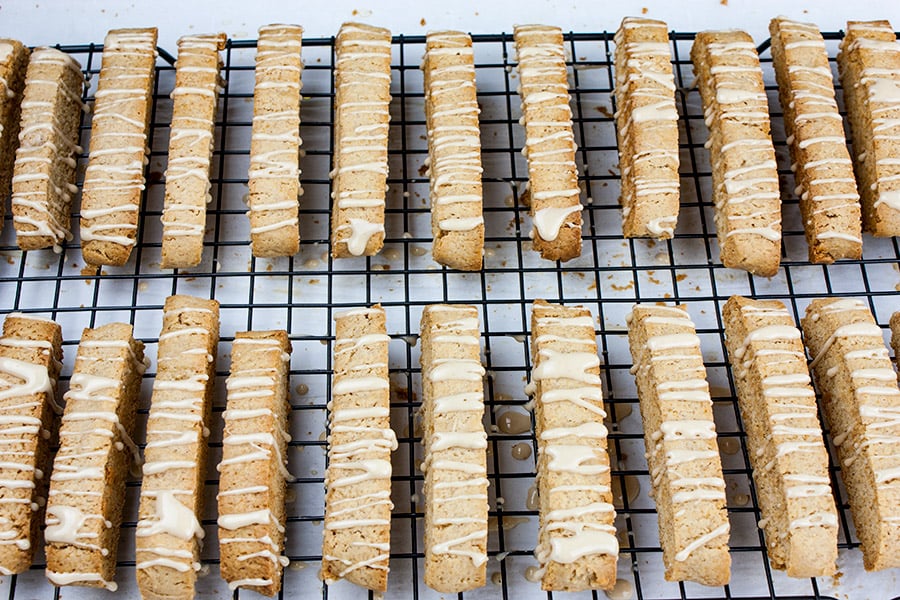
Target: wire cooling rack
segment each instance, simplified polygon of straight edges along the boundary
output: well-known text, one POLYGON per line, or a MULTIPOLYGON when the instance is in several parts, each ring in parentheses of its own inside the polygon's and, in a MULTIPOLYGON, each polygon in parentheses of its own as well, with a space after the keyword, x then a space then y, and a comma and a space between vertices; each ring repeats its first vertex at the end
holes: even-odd
MULTIPOLYGON (((20 253, 8 222, 0 239, 0 309, 42 313, 62 324, 66 353, 61 388, 67 387, 81 328, 126 320, 155 359, 163 300, 173 292, 216 298, 221 304, 221 337, 203 519, 206 535, 199 598, 227 598, 231 594, 218 575, 214 467, 221 455, 224 379, 236 330, 286 328, 293 342, 290 468, 298 479, 289 486, 286 552, 292 565, 285 570, 282 597, 356 598, 365 594, 344 581, 326 588, 317 578, 323 516, 326 404, 330 388, 332 313, 342 307, 381 302, 387 310, 392 381, 392 422, 400 442, 394 455, 392 541, 389 598, 437 598, 423 583, 422 456, 415 415, 420 391, 418 323, 423 306, 432 302, 470 303, 480 308, 486 371, 486 425, 489 427, 490 519, 488 584, 465 598, 536 598, 553 596, 525 577, 528 566, 535 566, 536 512, 528 507, 529 488, 533 484, 535 440, 531 431, 509 433, 510 414, 526 415, 523 387, 529 372, 529 305, 536 298, 588 306, 595 317, 611 425, 612 474, 618 492, 619 575, 637 598, 880 598, 895 595, 897 572, 865 574, 839 476, 833 477, 840 512, 840 573, 834 578, 795 580, 770 569, 757 522, 760 517, 724 349, 720 307, 732 293, 784 300, 798 319, 810 299, 824 294, 865 297, 882 327, 898 307, 900 249, 896 239, 865 238, 863 259, 829 266, 810 265, 790 169, 766 42, 761 46, 784 198, 784 255, 782 269, 770 280, 721 267, 712 219, 710 170, 699 96, 688 56, 693 33, 671 33, 680 116, 682 207, 675 239, 660 242, 622 238, 612 97, 612 33, 571 33, 564 36, 571 66, 572 100, 583 199, 586 199, 583 256, 564 264, 543 261, 529 248, 529 219, 519 201, 527 179, 511 34, 474 36, 484 160, 486 244, 483 270, 468 274, 441 269, 431 260, 421 62, 425 37, 394 37, 387 234, 383 253, 374 257, 334 261, 328 256, 329 184, 328 175, 332 147, 333 39, 304 40, 302 245, 298 256, 280 259, 253 259, 244 202, 247 193, 255 41, 230 41, 223 53, 226 83, 220 102, 204 260, 197 270, 171 272, 159 269, 164 176, 174 80, 173 55, 161 50, 153 105, 151 155, 141 225, 132 259, 123 267, 84 271, 77 240, 77 213, 72 216, 76 237, 59 256, 48 251, 20 253), (732 584, 721 589, 665 582, 624 318, 635 302, 686 302, 701 337, 715 408, 731 524, 732 584)), ((0 580, 0 593, 11 598, 99 598, 97 590, 68 588, 62 594, 44 580, 40 550, 32 571, 0 580)), ((140 481, 129 480, 117 578, 122 598, 138 598, 134 576, 134 531, 140 481)), ((101 45, 68 46, 63 48, 83 64, 91 100, 100 68, 101 45)), ((154 368, 144 376, 137 439, 142 440, 154 368)), ((834 55, 839 33, 825 34, 834 55)), ((86 148, 90 127, 86 116, 81 133, 86 148)), ((87 156, 80 156, 79 182, 87 156)))

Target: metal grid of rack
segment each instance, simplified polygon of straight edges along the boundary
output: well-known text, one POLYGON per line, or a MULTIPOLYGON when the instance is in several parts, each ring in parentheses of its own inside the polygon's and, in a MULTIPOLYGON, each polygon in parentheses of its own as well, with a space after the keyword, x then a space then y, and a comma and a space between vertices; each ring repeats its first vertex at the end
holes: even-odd
MULTIPOLYGON (((878 574, 864 575, 840 477, 833 476, 839 509, 842 580, 793 580, 769 568, 732 381, 724 351, 720 306, 733 293, 784 300, 798 319, 809 299, 826 294, 864 296, 883 327, 898 304, 900 249, 896 239, 865 238, 864 259, 827 266, 809 264, 767 54, 761 46, 785 201, 783 266, 774 278, 762 279, 721 267, 712 220, 711 181, 699 95, 694 88, 688 55, 693 33, 671 33, 681 131, 682 207, 675 238, 665 242, 622 238, 612 95, 612 33, 569 33, 565 37, 571 65, 572 103, 585 210, 583 255, 565 264, 543 261, 530 248, 527 210, 518 202, 527 181, 512 39, 510 34, 474 36, 483 146, 486 237, 484 269, 476 274, 440 269, 429 257, 430 231, 424 163, 427 153, 420 64, 425 38, 394 37, 386 249, 376 257, 334 261, 328 256, 329 182, 333 100, 333 39, 304 40, 304 73, 301 250, 296 257, 270 260, 251 257, 245 204, 252 102, 254 41, 230 41, 223 55, 226 84, 220 100, 204 263, 191 271, 163 271, 159 268, 162 202, 175 58, 161 49, 154 99, 150 162, 138 242, 125 267, 84 271, 77 240, 77 211, 71 221, 76 237, 60 254, 17 251, 9 221, 0 238, 0 309, 40 313, 60 321, 65 339, 64 391, 82 328, 118 320, 130 322, 154 359, 164 297, 177 292, 212 297, 221 302, 222 328, 206 487, 204 571, 199 587, 201 598, 231 595, 217 573, 215 498, 230 344, 236 330, 286 328, 293 343, 290 469, 298 477, 289 488, 286 553, 293 563, 285 572, 283 597, 358 597, 360 592, 344 582, 326 588, 317 578, 323 510, 324 436, 330 384, 332 313, 342 307, 380 302, 386 308, 391 341, 392 421, 401 445, 394 456, 391 570, 388 597, 438 598, 422 581, 423 533, 421 451, 416 422, 419 382, 417 327, 423 305, 434 302, 470 303, 480 308, 485 363, 490 489, 489 584, 465 598, 548 597, 524 576, 535 544, 537 515, 526 503, 534 475, 534 459, 516 460, 510 453, 516 443, 537 450, 532 432, 508 433, 509 413, 527 414, 523 387, 529 372, 529 303, 536 298, 588 306, 595 317, 610 422, 621 551, 619 577, 633 584, 636 598, 824 598, 880 585, 878 574), (686 302, 700 334, 714 402, 732 526, 733 579, 724 589, 665 582, 633 380, 624 319, 633 302, 686 302)), ((133 555, 139 481, 131 479, 128 488, 117 579, 121 596, 137 598, 133 555)), ((12 598, 61 596, 44 579, 41 552, 29 573, 0 579, 0 593, 12 598)), ((102 45, 64 46, 84 67, 89 101, 95 89, 102 45)), ((137 439, 142 440, 154 372, 150 368, 143 384, 137 439)), ((66 589, 65 598, 97 596, 92 589, 66 589)), ((826 34, 832 57, 841 33, 826 34)), ((82 126, 84 147, 90 135, 89 115, 82 126)), ((87 158, 80 156, 79 183, 87 158)), ((831 448, 831 471, 838 471, 831 448)))

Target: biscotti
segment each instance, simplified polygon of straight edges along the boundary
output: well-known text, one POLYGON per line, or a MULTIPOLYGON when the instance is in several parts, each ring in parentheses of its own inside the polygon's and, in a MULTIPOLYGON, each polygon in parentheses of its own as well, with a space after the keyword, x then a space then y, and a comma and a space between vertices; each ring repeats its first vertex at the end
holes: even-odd
POLYGON ((598 355, 593 320, 588 310, 581 307, 566 307, 535 300, 531 320, 533 366, 530 383, 526 389, 534 397, 535 433, 538 442, 537 481, 539 496, 539 529, 535 556, 539 563, 542 589, 549 591, 579 591, 593 589, 611 589, 616 583, 616 569, 619 547, 616 535, 609 455, 607 451, 607 433, 598 355))
POLYGON ((842 479, 846 488, 851 511, 866 570, 878 570, 900 566, 900 419, 900 391, 882 332, 865 303, 856 299, 824 298, 811 301, 801 323, 817 387, 822 396, 823 407, 833 442, 838 449, 842 479))
POLYGON ((892 316, 890 321, 891 335, 891 345, 894 351, 895 362, 900 362, 900 311, 896 311, 892 316))
POLYGON ((176 63, 175 86, 171 94, 173 101, 173 114, 170 131, 163 214, 161 218, 163 228, 160 268, 185 268, 197 266, 201 262, 206 220, 206 207, 211 198, 210 172, 220 80, 221 59, 218 52, 225 48, 226 38, 224 32, 219 34, 184 36, 178 40, 178 58, 176 63))
POLYGON ((62 242, 73 239, 70 228, 71 199, 78 189, 75 185, 76 161, 73 154, 82 152, 78 145, 83 104, 81 98, 84 82, 80 64, 69 55, 52 48, 38 48, 31 54, 21 108, 21 128, 12 181, 12 210, 18 245, 23 251, 51 247, 57 252, 62 252, 62 242))
POLYGON ((47 578, 56 586, 77 585, 117 590, 115 575, 117 551, 125 501, 125 484, 130 465, 141 463, 133 437, 142 376, 148 364, 143 354, 143 343, 133 339, 131 324, 113 323, 92 329, 85 329, 79 345, 59 435, 59 449, 55 457, 46 509, 45 549, 47 578))
POLYGON ((60 326, 51 320, 14 313, 6 316, 0 341, 0 462, 0 541, 0 575, 11 575, 24 572, 31 566, 43 516, 43 506, 50 474, 51 446, 57 435, 60 409, 55 398, 62 357, 60 326))
POLYGON ((778 301, 757 301, 733 295, 722 308, 728 353, 735 381, 742 422, 747 434, 747 446, 765 534, 767 555, 774 568, 784 570, 792 577, 832 576, 836 570, 838 521, 828 470, 828 457, 818 419, 818 410, 810 379, 800 332, 784 305, 778 301))
POLYGON ((615 35, 615 77, 616 120, 621 178, 621 202, 623 209, 623 232, 625 237, 650 237, 666 239, 673 237, 680 205, 679 147, 678 142, 678 115, 675 104, 675 84, 670 52, 667 25, 662 21, 626 16, 615 35))
POLYGON ((83 258, 87 264, 121 266, 128 260, 136 240, 141 199, 145 185, 144 168, 147 161, 149 131, 155 72, 157 28, 111 30, 106 37, 94 106, 89 157, 82 189, 80 233, 83 258))
POLYGON ((227 396, 222 458, 218 466, 219 474, 218 513, 220 572, 231 590, 245 588, 273 597, 281 588, 282 571, 289 561, 283 556, 286 519, 285 508, 286 481, 290 476, 286 468, 287 460, 290 366, 291 345, 286 331, 237 332, 233 343, 231 372, 226 382, 227 396))
POLYGON ((299 218, 299 198, 302 194, 299 163, 301 140, 299 129, 303 64, 301 58, 303 28, 299 25, 266 25, 260 28, 256 64, 256 80, 254 88, 254 114, 252 124, 250 156, 248 210, 250 225, 251 251, 257 257, 294 256, 299 250, 300 235, 299 218))
POLYGON ((458 593, 482 587, 486 580, 488 512, 486 457, 487 437, 482 421, 484 413, 483 367, 481 363, 478 312, 474 306, 434 304, 424 307, 421 324, 422 407, 420 413, 423 426, 425 519, 425 546, 424 581, 430 587, 443 593, 458 593))
POLYGON ((718 450, 712 406, 700 344, 693 322, 684 308, 656 305, 636 305, 627 317, 629 342, 643 425, 652 492, 657 508, 660 543, 663 553, 666 581, 692 581, 706 585, 719 586, 727 584, 730 578, 730 559, 728 544, 730 528, 725 509, 725 484, 718 450))
POLYGON ((522 121, 525 131, 525 145, 522 151, 528 162, 529 187, 528 198, 533 227, 531 234, 533 246, 544 259, 566 261, 581 255, 582 209, 575 156, 576 148, 569 102, 567 67, 562 33, 559 28, 539 25, 524 25, 513 28, 518 65, 519 91, 522 101, 522 121))
POLYGON ((772 277, 779 269, 781 244, 781 204, 774 148, 770 133, 769 111, 758 54, 751 37, 746 32, 731 30, 698 33, 690 51, 703 104, 705 121, 709 129, 708 146, 712 170, 714 217, 722 264, 727 267, 744 269, 755 275, 772 277))
MULTIPOLYGON (((0 204, 0 219, 5 218, 5 199, 10 192, 16 150, 19 144, 19 134, 21 105, 29 59, 29 50, 20 41, 9 39, 0 39, 0 198, 4 199, 0 204)), ((0 220, 0 231, 4 222, 0 220)))
POLYGON ((862 247, 859 197, 851 159, 846 143, 842 119, 836 102, 832 74, 823 37, 815 25, 791 21, 779 16, 770 22, 771 50, 774 67, 800 207, 811 262, 828 264, 840 259, 861 257, 862 247))
POLYGON ((332 187, 331 252, 333 257, 338 258, 377 254, 382 249, 385 233, 385 204, 388 168, 387 146, 390 116, 391 34, 388 30, 357 23, 344 23, 335 39, 335 86, 332 187))
POLYGON ((330 435, 328 441, 328 466, 325 477, 326 492, 321 577, 327 584, 342 578, 370 590, 386 591, 389 566, 391 509, 391 469, 390 454, 397 446, 396 436, 390 426, 390 401, 388 359, 389 338, 386 334, 385 312, 378 304, 370 308, 349 309, 335 315, 334 369, 330 410, 330 435))
POLYGON ((483 261, 484 237, 483 199, 482 194, 479 116, 475 79, 474 56, 471 37, 463 32, 441 31, 429 33, 426 39, 426 50, 422 66, 424 77, 426 126, 428 134, 431 222, 433 240, 432 255, 436 262, 454 269, 471 271, 480 269, 483 261))
POLYGON ((207 437, 219 333, 219 302, 177 294, 166 299, 157 353, 158 363, 148 418, 142 483, 136 533, 136 578, 143 600, 188 600, 194 598, 194 588, 200 566, 199 560, 200 542, 205 533, 198 520, 201 513, 206 472, 207 437))
POLYGON ((837 60, 853 141, 854 166, 861 200, 863 229, 876 236, 900 236, 900 125, 900 83, 897 78, 900 67, 900 46, 890 23, 885 20, 864 22, 849 21, 837 60))

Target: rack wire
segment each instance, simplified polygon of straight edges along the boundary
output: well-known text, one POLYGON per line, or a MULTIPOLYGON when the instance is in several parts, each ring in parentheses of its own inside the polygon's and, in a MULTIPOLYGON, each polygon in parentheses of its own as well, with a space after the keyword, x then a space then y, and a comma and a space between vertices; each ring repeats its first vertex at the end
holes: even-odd
MULTIPOLYGON (((529 372, 529 305, 534 298, 586 305, 595 317, 608 410, 621 551, 619 577, 632 584, 636 598, 822 598, 890 593, 890 574, 864 574, 833 448, 829 456, 840 516, 840 577, 796 580, 769 569, 744 438, 724 349, 721 306, 732 293, 785 300, 797 319, 811 298, 829 294, 865 297, 883 328, 898 305, 900 250, 896 239, 865 238, 864 258, 826 266, 809 264, 766 43, 761 46, 784 200, 783 267, 767 280, 721 266, 712 219, 711 178, 701 106, 688 56, 694 34, 673 32, 671 38, 681 133, 682 211, 674 238, 665 242, 622 238, 612 95, 612 33, 568 33, 565 37, 572 77, 572 104, 585 209, 583 256, 564 264, 542 261, 530 247, 527 211, 519 202, 527 177, 511 34, 473 36, 482 122, 486 236, 485 268, 476 274, 442 270, 429 259, 430 225, 424 164, 427 153, 420 63, 425 37, 394 37, 386 244, 380 256, 334 261, 328 256, 329 182, 333 101, 333 38, 304 40, 302 240, 297 257, 259 260, 250 256, 249 226, 245 218, 255 40, 229 41, 223 54, 225 83, 218 116, 204 259, 200 268, 173 272, 159 270, 162 202, 175 58, 161 49, 154 97, 150 163, 137 243, 131 260, 123 267, 94 272, 83 269, 77 237, 59 254, 18 251, 9 221, 0 240, 0 311, 36 312, 56 319, 63 327, 65 355, 61 392, 67 387, 81 328, 118 320, 132 323, 154 359, 164 297, 177 292, 215 298, 221 303, 222 329, 202 524, 207 532, 199 590, 202 598, 232 595, 218 575, 215 498, 230 344, 236 330, 287 328, 293 344, 290 469, 298 478, 289 487, 286 553, 293 563, 285 571, 282 597, 358 598, 361 592, 344 582, 325 587, 317 578, 323 512, 324 436, 330 380, 333 311, 378 301, 386 308, 391 341, 392 421, 400 442, 394 457, 391 574, 387 597, 435 598, 422 581, 423 533, 421 451, 416 419, 419 384, 417 329, 423 305, 435 302, 470 303, 480 309, 485 363, 490 489, 489 584, 460 598, 553 597, 525 578, 536 539, 537 514, 526 502, 533 481, 536 444, 532 431, 507 433, 508 413, 526 414, 523 386, 529 372), (686 302, 698 327, 711 386, 727 489, 733 563, 732 583, 722 589, 665 582, 633 379, 624 316, 635 302, 686 302), (512 458, 511 447, 522 443, 533 451, 525 461, 512 458)), ((137 598, 133 557, 139 481, 131 479, 128 485, 117 577, 122 597, 137 598)), ((29 572, 0 580, 0 592, 9 598, 61 596, 43 577, 43 553, 29 572)), ((87 101, 93 100, 102 45, 61 46, 84 66, 87 101)), ((136 439, 142 440, 154 371, 145 374, 136 439)), ((96 597, 94 589, 65 589, 65 598, 96 597)), ((827 33, 831 57, 842 33, 827 33)), ((81 138, 87 148, 91 119, 85 116, 81 138)), ((79 157, 79 184, 87 160, 79 157)), ((233 597, 248 598, 255 594, 237 591, 233 597)), ((77 211, 71 222, 77 236, 77 211)))

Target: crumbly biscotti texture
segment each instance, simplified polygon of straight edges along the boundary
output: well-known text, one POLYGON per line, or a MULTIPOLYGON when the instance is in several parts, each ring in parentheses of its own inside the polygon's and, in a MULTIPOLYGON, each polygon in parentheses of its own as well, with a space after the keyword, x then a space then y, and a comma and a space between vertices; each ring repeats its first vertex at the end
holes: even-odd
POLYGON ((581 255, 582 210, 575 157, 576 148, 568 90, 568 78, 562 32, 559 28, 539 25, 521 25, 513 28, 518 63, 519 93, 522 100, 522 120, 525 130, 525 143, 523 154, 528 160, 530 214, 533 218, 532 245, 544 259, 566 261, 581 255))
POLYGON ((454 269, 472 271, 480 269, 483 261, 484 241, 481 147, 472 38, 466 33, 451 31, 429 32, 426 41, 426 50, 422 66, 424 78, 426 126, 428 135, 431 217, 433 242, 432 255, 436 262, 454 269))
POLYGON ((221 58, 219 52, 225 47, 226 34, 212 34, 184 36, 178 40, 178 55, 175 74, 175 86, 171 94, 173 101, 173 114, 170 131, 162 224, 161 268, 187 268, 196 266, 201 262, 206 221, 207 204, 211 199, 210 167, 214 145, 215 123, 220 85, 221 58))
POLYGON ((883 20, 865 22, 849 21, 837 58, 841 82, 853 140, 853 159, 862 206, 862 228, 873 235, 887 237, 900 235, 900 158, 900 92, 900 47, 890 22, 883 20))
POLYGON ((538 443, 537 480, 539 495, 539 530, 535 555, 540 565, 542 590, 551 591, 580 591, 594 589, 610 589, 615 585, 618 553, 606 428, 603 422, 606 415, 603 406, 600 366, 593 319, 587 309, 550 304, 542 300, 534 300, 531 319, 533 369, 527 391, 534 394, 535 432, 538 443))
POLYGON ((0 39, 0 198, 4 199, 0 204, 0 230, 2 230, 5 214, 5 198, 10 194, 16 150, 19 144, 20 119, 21 105, 29 59, 29 50, 20 41, 11 39, 0 39))
POLYGON ((385 204, 388 168, 387 146, 390 116, 391 34, 388 30, 358 23, 344 23, 335 39, 335 86, 334 149, 332 178, 331 252, 334 258, 375 255, 382 249, 385 234, 385 204))
POLYGON ((4 422, 0 431, 0 537, 5 543, 0 546, 0 575, 11 575, 24 572, 31 566, 35 550, 38 545, 40 525, 44 517, 43 501, 46 497, 51 463, 51 445, 56 441, 59 424, 58 407, 55 398, 62 357, 60 326, 51 320, 18 314, 10 314, 5 317, 0 345, 0 409, 4 422))
POLYGON ((811 262, 829 264, 844 258, 860 259, 862 251, 860 206, 852 164, 846 142, 842 119, 836 102, 832 75, 824 40, 816 25, 790 21, 782 16, 770 21, 771 50, 792 164, 807 243, 811 262))
POLYGON ((29 62, 22 101, 20 143, 16 156, 12 180, 12 211, 18 246, 23 250, 33 250, 51 247, 57 252, 61 252, 63 242, 72 238, 69 226, 72 196, 78 191, 75 185, 76 162, 73 154, 82 150, 78 145, 83 104, 81 98, 84 81, 80 65, 72 56, 52 48, 37 48, 32 54, 29 62))
POLYGON ((727 349, 734 376, 742 422, 747 434, 747 444, 766 540, 767 554, 773 567, 785 571, 792 577, 832 576, 836 571, 838 520, 828 470, 828 457, 818 419, 818 410, 809 375, 801 334, 784 305, 778 301, 757 301, 733 295, 723 307, 727 349))
POLYGON ((199 563, 200 541, 205 535, 198 519, 202 512, 204 483, 206 476, 207 437, 219 333, 219 306, 217 301, 176 294, 166 299, 157 353, 158 363, 148 418, 142 483, 136 533, 136 575, 139 589, 143 600, 188 600, 194 598, 199 563))
POLYGON ((851 512, 867 570, 878 570, 900 566, 900 421, 896 418, 900 410, 900 391, 884 340, 882 331, 864 302, 856 299, 823 298, 813 300, 807 308, 802 327, 817 387, 821 395, 826 418, 840 461, 842 479, 846 488, 851 512))
POLYGON ((238 332, 233 343, 231 373, 226 383, 227 395, 222 459, 219 464, 218 514, 220 571, 232 590, 239 588, 252 590, 272 597, 280 591, 283 569, 289 561, 283 556, 286 518, 285 503, 286 482, 290 477, 287 468, 288 417, 290 413, 289 396, 291 343, 285 330, 272 331, 238 332))
POLYGON ((616 120, 621 178, 621 202, 623 209, 623 232, 625 237, 650 237, 666 239, 673 237, 680 206, 679 148, 678 143, 678 115, 675 103, 675 85, 669 45, 668 26, 661 21, 635 17, 625 17, 615 36, 615 77, 616 120))
POLYGON ((132 324, 112 323, 92 329, 85 329, 78 348, 59 435, 59 449, 55 457, 47 502, 45 538, 46 576, 55 586, 76 585, 116 590, 115 573, 117 552, 125 498, 125 484, 130 466, 140 460, 133 437, 142 376, 147 366, 143 353, 143 343, 132 338, 132 324))
POLYGON ((251 252, 258 257, 294 256, 299 250, 300 237, 299 214, 299 199, 303 192, 300 183, 300 113, 303 64, 301 58, 303 28, 299 26, 278 24, 260 27, 256 64, 256 80, 254 90, 254 114, 252 124, 249 178, 248 216, 250 223, 251 252))
POLYGON ((420 415, 423 423, 425 519, 425 549, 424 580, 429 587, 443 593, 458 593, 482 587, 486 581, 488 510, 486 458, 487 438, 483 423, 484 407, 483 367, 481 363, 478 312, 474 306, 433 304, 424 308, 420 325, 422 381, 422 404, 420 415))
POLYGON ((891 345, 894 351, 895 362, 900 362, 900 311, 896 311, 892 316, 890 321, 891 335, 891 345))
POLYGON ((385 313, 379 304, 368 308, 352 309, 335 315, 334 370, 330 408, 330 435, 328 441, 328 466, 325 477, 326 492, 321 576, 327 584, 342 578, 373 591, 386 591, 389 567, 391 503, 391 470, 390 454, 397 446, 396 437, 390 425, 390 402, 388 360, 389 339, 386 334, 385 313))
POLYGON ((728 547, 730 526, 727 518, 725 488, 708 385, 698 337, 693 323, 684 307, 636 305, 627 317, 629 339, 644 431, 653 496, 657 509, 666 581, 691 581, 712 586, 726 585, 730 578, 730 557, 728 547))
POLYGON ((157 28, 111 30, 106 37, 94 106, 89 157, 82 189, 80 233, 83 258, 90 265, 122 266, 127 261, 136 242, 141 200, 145 185, 144 168, 147 160, 150 120, 155 74, 157 28))
POLYGON ((708 145, 712 168, 714 215, 722 263, 727 267, 743 269, 755 275, 771 277, 779 270, 781 244, 781 204, 774 148, 771 137, 768 106, 759 59, 752 39, 746 32, 732 30, 700 32, 690 50, 709 132, 708 145))

